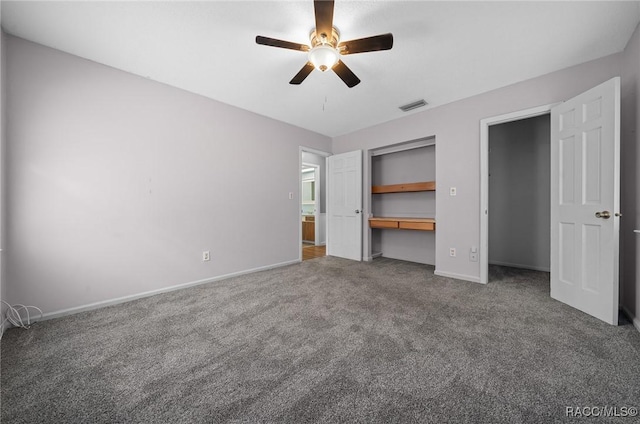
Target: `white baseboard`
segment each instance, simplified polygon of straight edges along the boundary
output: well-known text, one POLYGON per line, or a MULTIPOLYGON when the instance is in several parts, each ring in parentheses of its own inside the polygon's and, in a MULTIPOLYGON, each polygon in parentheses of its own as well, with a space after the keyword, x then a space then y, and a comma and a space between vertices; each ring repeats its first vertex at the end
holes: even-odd
POLYGON ((227 274, 219 276, 175 285, 155 290, 140 293, 98 302, 47 313, 43 314, 42 320, 52 319, 113 305, 127 302, 155 295, 213 282, 247 274, 258 272, 290 265, 300 263, 300 259, 250 269, 227 274))
POLYGON ((488 263, 491 265, 494 265, 510 267, 515 268, 532 270, 546 272, 550 272, 550 268, 540 267, 527 265, 510 263, 506 262, 496 261, 492 261, 488 263))
POLYGON ((377 253, 372 253, 370 257, 371 259, 372 260, 377 258, 382 257, 383 253, 381 252, 375 252, 377 253))
POLYGON ((445 272, 440 271, 435 269, 434 274, 436 275, 451 278, 468 281, 478 283, 480 283, 480 277, 460 274, 445 272))
POLYGON ((640 333, 640 319, 630 312, 626 307, 622 306, 621 307, 621 308, 624 314, 631 320, 632 320, 634 326, 640 333))
POLYGON ((364 257, 363 260, 369 262, 373 261, 373 260, 382 256, 382 253, 380 252, 376 253, 373 253, 369 256, 364 257))

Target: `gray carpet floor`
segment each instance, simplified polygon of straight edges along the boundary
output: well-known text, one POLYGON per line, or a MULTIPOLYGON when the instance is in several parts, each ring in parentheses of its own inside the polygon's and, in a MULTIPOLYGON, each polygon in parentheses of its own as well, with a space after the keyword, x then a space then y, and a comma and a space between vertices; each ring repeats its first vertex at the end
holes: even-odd
MULTIPOLYGON (((497 268, 491 270, 491 284, 483 285, 434 276, 433 267, 383 258, 364 264, 327 256, 286 267, 238 277, 36 324, 30 330, 8 329, 1 342, 2 423, 309 423, 314 422, 381 423, 433 422, 504 423, 577 422, 564 414, 567 407, 640 407, 640 334, 628 321, 615 328, 549 298, 548 273, 497 268)), ((600 418, 588 422, 639 422, 634 418, 600 418)))

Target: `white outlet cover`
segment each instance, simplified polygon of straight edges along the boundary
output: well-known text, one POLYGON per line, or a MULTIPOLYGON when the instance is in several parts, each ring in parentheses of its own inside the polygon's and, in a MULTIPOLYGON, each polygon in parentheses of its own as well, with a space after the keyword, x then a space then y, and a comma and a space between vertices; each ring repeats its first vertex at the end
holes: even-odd
POLYGON ((455 196, 457 195, 457 191, 456 187, 450 187, 450 196, 455 196))

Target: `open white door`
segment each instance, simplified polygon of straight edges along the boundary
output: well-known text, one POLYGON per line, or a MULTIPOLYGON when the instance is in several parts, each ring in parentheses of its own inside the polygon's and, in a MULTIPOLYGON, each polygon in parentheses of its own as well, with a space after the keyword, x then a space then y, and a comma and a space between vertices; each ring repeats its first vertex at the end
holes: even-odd
POLYGON ((551 297, 613 325, 618 324, 618 291, 619 221, 620 115, 620 78, 615 78, 551 109, 551 297))
POLYGON ((327 182, 328 186, 327 223, 328 228, 327 251, 328 255, 341 257, 358 261, 362 261, 362 227, 363 223, 362 212, 362 150, 350 152, 331 156, 327 158, 328 169, 327 182))

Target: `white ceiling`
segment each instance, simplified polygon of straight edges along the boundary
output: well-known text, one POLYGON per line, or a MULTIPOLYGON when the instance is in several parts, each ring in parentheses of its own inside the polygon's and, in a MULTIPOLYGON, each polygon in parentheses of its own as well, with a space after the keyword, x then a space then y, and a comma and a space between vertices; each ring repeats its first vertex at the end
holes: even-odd
POLYGON ((314 71, 299 87, 288 83, 306 61, 306 53, 257 45, 254 36, 259 35, 308 44, 308 35, 314 24, 312 0, 294 1, 171 1, 109 2, 87 1, 1 1, 2 26, 7 33, 186 90, 332 137, 404 116, 398 106, 423 98, 433 107, 601 57, 623 50, 640 18, 640 2, 589 1, 511 2, 362 1, 336 0, 333 22, 345 40, 392 32, 394 36, 393 50, 345 56, 343 60, 363 82, 350 90, 334 73, 314 71))

